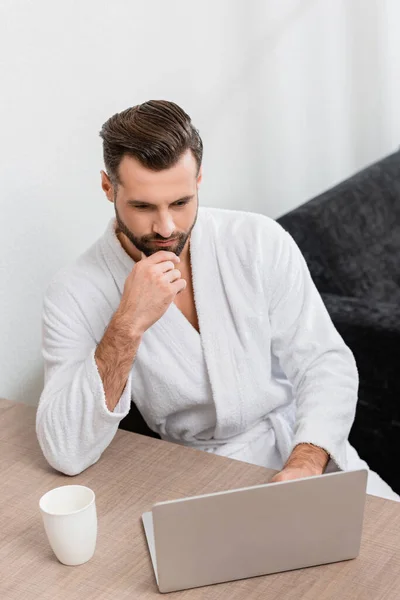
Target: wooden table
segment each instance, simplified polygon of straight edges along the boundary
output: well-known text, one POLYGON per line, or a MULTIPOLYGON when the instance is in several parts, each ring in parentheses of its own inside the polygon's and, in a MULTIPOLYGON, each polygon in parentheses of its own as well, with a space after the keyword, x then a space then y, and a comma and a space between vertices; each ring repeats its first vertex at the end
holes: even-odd
MULTIPOLYGON (((115 600, 124 599, 135 600, 160 598, 154 577, 140 518, 141 514, 158 501, 264 483, 268 477, 268 470, 251 465, 123 431, 119 431, 99 462, 77 477, 72 478, 59 474, 50 468, 42 456, 34 431, 35 410, 27 406, 0 400, 0 600, 115 600), (38 507, 39 497, 51 488, 70 483, 79 483, 91 487, 96 493, 99 522, 99 532, 96 553, 91 561, 78 567, 67 567, 56 561, 45 536, 38 507)), ((368 496, 360 557, 355 560, 179 592, 168 596, 191 600, 287 599, 298 600, 400 600, 400 504, 368 496)))

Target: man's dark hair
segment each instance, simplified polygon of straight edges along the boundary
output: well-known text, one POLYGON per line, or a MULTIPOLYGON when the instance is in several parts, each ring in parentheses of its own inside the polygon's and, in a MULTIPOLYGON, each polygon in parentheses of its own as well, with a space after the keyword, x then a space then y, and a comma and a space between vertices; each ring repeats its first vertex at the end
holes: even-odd
POLYGON ((199 170, 202 162, 203 146, 199 133, 192 124, 189 116, 175 103, 161 100, 151 100, 142 104, 127 109, 114 115, 103 124, 100 135, 103 140, 103 153, 106 170, 114 185, 120 183, 118 169, 122 159, 126 155, 133 157, 138 160, 141 164, 151 170, 158 171, 172 167, 176 164, 184 152, 190 149, 194 156, 199 170))

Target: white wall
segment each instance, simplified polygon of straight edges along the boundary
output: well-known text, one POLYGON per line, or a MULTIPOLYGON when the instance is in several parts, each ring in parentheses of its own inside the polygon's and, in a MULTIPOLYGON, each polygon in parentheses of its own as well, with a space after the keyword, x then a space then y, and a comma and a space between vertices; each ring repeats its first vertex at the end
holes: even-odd
POLYGON ((0 80, 2 85, 0 119, 0 396, 36 404, 43 383, 40 352, 42 296, 48 281, 57 269, 83 251, 102 232, 113 211, 100 190, 101 142, 97 134, 103 122, 113 113, 151 98, 168 98, 182 104, 200 129, 205 145, 205 180, 200 200, 205 204, 259 211, 275 217, 399 146, 400 136, 400 37, 398 33, 400 10, 398 0, 203 0, 197 3, 186 0, 99 0, 51 1, 3 0, 0 5, 0 80))

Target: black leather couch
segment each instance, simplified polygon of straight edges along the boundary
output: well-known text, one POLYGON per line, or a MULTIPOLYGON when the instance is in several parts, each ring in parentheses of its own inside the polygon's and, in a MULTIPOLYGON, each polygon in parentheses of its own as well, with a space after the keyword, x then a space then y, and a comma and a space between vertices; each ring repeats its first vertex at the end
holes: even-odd
POLYGON ((315 283, 323 298, 334 324, 354 354, 357 362, 360 380, 359 399, 355 420, 350 436, 350 441, 369 465, 400 494, 400 224, 400 152, 396 152, 278 219, 279 223, 293 236, 304 255, 315 283))

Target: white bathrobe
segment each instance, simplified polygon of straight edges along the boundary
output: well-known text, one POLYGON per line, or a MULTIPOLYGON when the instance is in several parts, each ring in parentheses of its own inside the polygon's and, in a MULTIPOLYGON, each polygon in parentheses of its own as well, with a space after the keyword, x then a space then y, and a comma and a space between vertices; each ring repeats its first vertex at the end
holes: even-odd
POLYGON ((125 280, 135 264, 122 248, 115 234, 115 221, 111 221, 104 235, 72 265, 59 272, 48 287, 44 303, 44 333, 45 385, 37 412, 37 435, 45 457, 52 466, 67 474, 76 474, 95 463, 113 439, 120 421, 128 413, 133 400, 149 426, 164 439, 280 470, 296 444, 306 442, 325 448, 340 469, 364 466, 347 440, 354 417, 357 398, 358 378, 353 356, 335 329, 311 278, 305 262, 293 239, 273 220, 257 214, 200 207, 197 222, 192 232, 190 246, 194 294, 200 328, 200 335, 174 304, 144 335, 123 393, 114 411, 107 410, 103 387, 94 358, 95 349, 120 302, 125 280))

